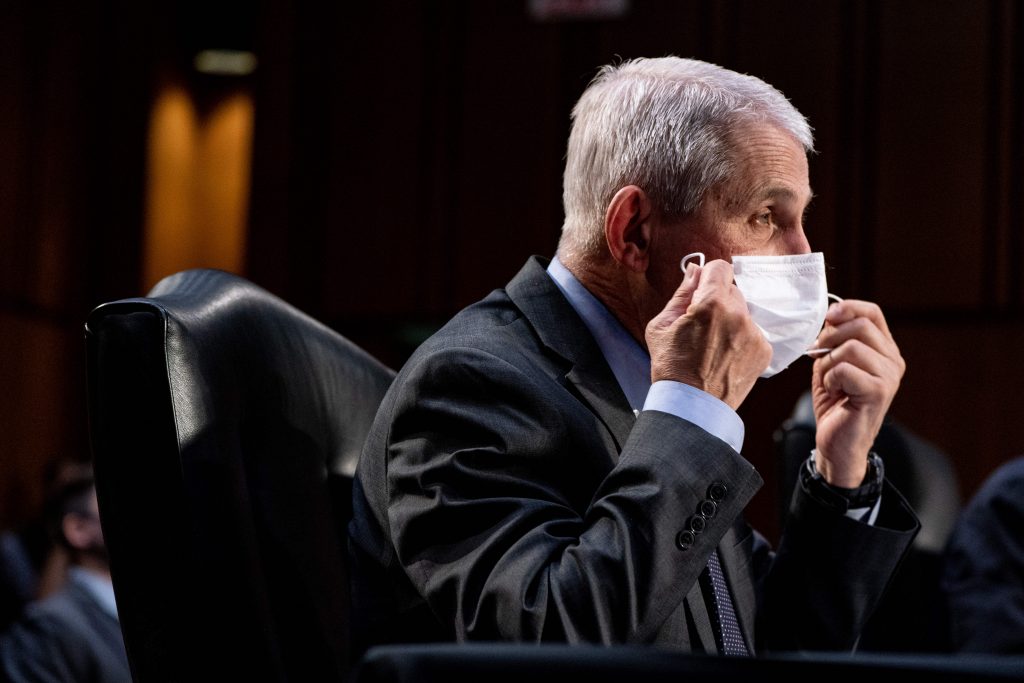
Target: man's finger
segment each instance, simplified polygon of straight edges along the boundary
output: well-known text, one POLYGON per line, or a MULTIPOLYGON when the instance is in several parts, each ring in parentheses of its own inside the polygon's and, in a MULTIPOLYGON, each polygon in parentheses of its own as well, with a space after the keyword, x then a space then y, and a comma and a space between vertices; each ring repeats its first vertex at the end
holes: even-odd
POLYGON ((667 304, 663 312, 670 312, 675 318, 684 315, 693 299, 694 294, 698 287, 702 277, 702 267, 693 262, 688 265, 681 283, 667 304))
POLYGON ((886 336, 891 338, 891 333, 881 309, 875 303, 854 299, 847 299, 831 304, 828 308, 826 315, 826 321, 836 326, 858 317, 865 317, 872 321, 886 336))

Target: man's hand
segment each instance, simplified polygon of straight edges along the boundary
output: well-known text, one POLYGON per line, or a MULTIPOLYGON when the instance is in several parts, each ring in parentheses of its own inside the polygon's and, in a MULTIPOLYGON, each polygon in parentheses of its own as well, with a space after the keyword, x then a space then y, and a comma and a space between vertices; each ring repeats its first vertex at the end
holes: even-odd
POLYGON ((878 306, 872 303, 846 299, 829 307, 824 327, 817 340, 816 347, 832 349, 814 361, 812 379, 812 396, 817 426, 816 441, 818 470, 831 485, 853 489, 861 484, 867 471, 867 457, 905 371, 905 363, 878 306))
POLYGON ((772 348, 750 317, 745 300, 733 281, 733 265, 721 260, 714 260, 701 267, 691 263, 682 282, 663 310, 647 324, 645 336, 651 358, 652 381, 672 380, 691 385, 720 399, 734 409, 738 408, 771 360, 772 348))

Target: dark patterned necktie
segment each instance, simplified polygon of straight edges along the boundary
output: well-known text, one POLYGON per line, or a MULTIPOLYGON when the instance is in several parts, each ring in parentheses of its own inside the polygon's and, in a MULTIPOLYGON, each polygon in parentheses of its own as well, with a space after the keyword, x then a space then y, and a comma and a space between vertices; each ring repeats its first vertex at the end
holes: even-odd
POLYGON ((707 567, 707 579, 710 584, 709 594, 713 604, 712 617, 716 622, 720 649, 725 655, 742 656, 749 656, 738 622, 733 604, 720 563, 717 550, 710 556, 707 567))

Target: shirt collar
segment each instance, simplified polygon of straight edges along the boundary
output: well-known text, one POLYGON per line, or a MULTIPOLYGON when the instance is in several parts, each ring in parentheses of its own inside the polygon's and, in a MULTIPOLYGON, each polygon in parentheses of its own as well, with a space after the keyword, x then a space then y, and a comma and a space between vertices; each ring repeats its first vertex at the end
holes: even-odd
POLYGON ((614 316, 555 256, 551 261, 547 269, 549 275, 574 309, 578 313, 593 336, 634 412, 639 412, 643 407, 650 384, 650 359, 648 353, 614 316))
POLYGON ((115 618, 118 616, 113 586, 110 580, 86 569, 78 566, 68 568, 69 579, 83 587, 92 597, 98 601, 103 610, 115 618))

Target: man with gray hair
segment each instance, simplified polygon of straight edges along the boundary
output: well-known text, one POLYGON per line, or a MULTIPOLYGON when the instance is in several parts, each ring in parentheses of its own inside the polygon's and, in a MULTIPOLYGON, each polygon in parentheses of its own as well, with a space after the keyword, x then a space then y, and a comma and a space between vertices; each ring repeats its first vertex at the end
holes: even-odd
POLYGON ((564 177, 565 223, 555 259, 532 258, 507 286, 461 312, 414 353, 389 389, 364 448, 356 479, 351 537, 356 632, 374 643, 434 640, 488 640, 658 644, 690 651, 744 656, 779 649, 852 649, 919 526, 915 515, 884 477, 884 461, 871 448, 905 368, 879 307, 850 299, 828 306, 822 254, 811 252, 801 221, 812 196, 806 159, 814 144, 809 124, 781 93, 761 80, 693 59, 635 59, 602 69, 575 106, 564 177), (763 481, 742 454, 743 424, 736 412, 758 378, 780 371, 804 354, 813 356, 812 386, 817 424, 816 450, 808 454, 777 551, 747 525, 742 512, 763 481))

